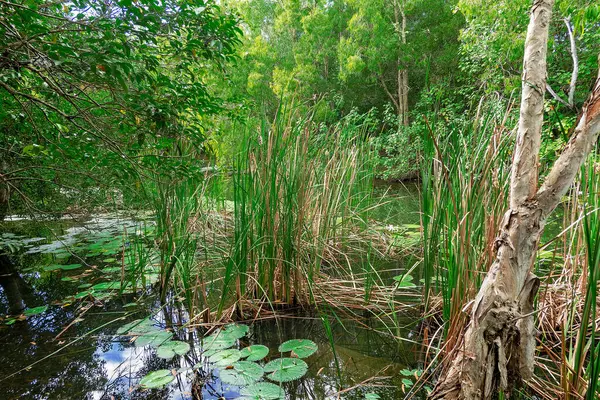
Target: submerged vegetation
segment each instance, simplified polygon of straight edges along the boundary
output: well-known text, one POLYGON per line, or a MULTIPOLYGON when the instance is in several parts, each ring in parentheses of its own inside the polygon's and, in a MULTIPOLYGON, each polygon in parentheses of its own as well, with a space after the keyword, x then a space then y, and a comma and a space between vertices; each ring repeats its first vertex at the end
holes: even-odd
POLYGON ((0 383, 7 398, 280 399, 600 399, 600 323, 598 289, 600 278, 600 82, 599 78, 600 6, 593 1, 523 0, 490 4, 477 0, 332 0, 324 1, 272 0, 0 1, 0 346, 0 383))

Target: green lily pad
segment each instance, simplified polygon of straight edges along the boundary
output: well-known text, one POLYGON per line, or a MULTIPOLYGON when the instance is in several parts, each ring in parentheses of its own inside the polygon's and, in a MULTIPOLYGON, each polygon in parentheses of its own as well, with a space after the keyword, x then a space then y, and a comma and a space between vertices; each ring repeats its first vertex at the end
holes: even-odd
POLYGON ((243 337, 248 333, 249 329, 250 328, 246 325, 235 324, 231 324, 226 326, 225 327, 220 333, 226 337, 237 340, 243 337))
POLYGON ((84 289, 88 288, 92 286, 92 284, 88 283, 83 283, 85 284, 81 284, 76 288, 80 289, 84 289))
POLYGON ((226 349, 232 347, 235 343, 235 339, 232 339, 219 334, 214 334, 203 339, 203 351, 217 350, 221 350, 226 349))
POLYGON ((42 306, 31 308, 29 308, 23 311, 23 314, 27 317, 33 316, 36 315, 43 313, 48 309, 48 305, 44 305, 42 306))
POLYGON ((290 351, 299 358, 306 358, 312 355, 318 350, 318 346, 312 341, 305 339, 294 339, 285 342, 279 346, 279 352, 286 352, 290 351))
POLYGON ((241 359, 240 351, 236 349, 229 349, 227 350, 223 350, 216 353, 209 357, 209 361, 213 363, 219 367, 229 366, 241 359))
POLYGON ((164 343, 157 348, 157 357, 165 359, 170 359, 177 355, 183 355, 187 353, 190 349, 190 345, 188 343, 180 341, 169 341, 164 343))
POLYGON ((269 362, 265 365, 264 370, 265 372, 270 373, 267 377, 272 380, 278 382, 289 382, 300 378, 304 376, 308 370, 308 365, 303 360, 296 358, 280 358, 269 362))
POLYGON ((382 398, 377 394, 375 393, 366 393, 365 396, 364 400, 378 400, 382 398))
POLYGON ((82 264, 68 264, 64 265, 60 264, 52 264, 47 266, 43 267, 43 270, 46 271, 67 270, 73 270, 82 267, 82 264))
POLYGON ((241 358, 245 358, 249 361, 259 361, 266 357, 269 352, 269 348, 263 345, 252 345, 241 350, 241 358))
POLYGON ((141 387, 150 389, 155 388, 160 388, 165 386, 171 382, 175 379, 170 370, 157 370, 159 371, 154 371, 148 374, 143 378, 141 379, 139 383, 141 387))
POLYGON ((121 272, 121 267, 109 267, 101 269, 101 272, 107 274, 112 274, 114 273, 121 272))
POLYGON ((147 318, 145 319, 141 319, 133 321, 122 326, 116 331, 116 334, 121 335, 128 333, 134 335, 141 335, 157 330, 152 321, 147 318))
POLYGON ((256 382, 261 379, 264 373, 263 368, 259 365, 253 362, 247 361, 238 361, 233 364, 233 368, 221 370, 220 375, 221 381, 227 384, 238 386, 245 386, 256 382))
POLYGON ((116 261, 116 258, 107 258, 103 260, 101 260, 105 263, 112 263, 116 261))
POLYGON ((248 386, 241 389, 240 394, 246 399, 251 400, 285 400, 285 393, 283 389, 279 386, 272 383, 266 382, 260 382, 248 386))
POLYGON ((117 290, 121 288, 121 282, 119 281, 113 281, 111 282, 105 282, 99 283, 93 286, 92 285, 92 289, 96 291, 117 290))
POLYGON ((152 347, 158 347, 172 338, 173 334, 172 332, 164 331, 157 331, 155 332, 150 332, 138 337, 135 341, 136 347, 143 347, 149 345, 152 347))

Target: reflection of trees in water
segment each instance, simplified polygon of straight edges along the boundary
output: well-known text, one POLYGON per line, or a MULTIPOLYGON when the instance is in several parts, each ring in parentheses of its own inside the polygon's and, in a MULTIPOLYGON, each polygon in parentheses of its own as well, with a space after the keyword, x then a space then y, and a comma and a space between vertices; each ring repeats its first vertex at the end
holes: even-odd
POLYGON ((28 289, 26 284, 18 272, 16 268, 10 259, 6 254, 0 254, 0 285, 3 289, 4 294, 6 298, 6 309, 8 314, 17 314, 26 308, 26 302, 24 297, 28 289))

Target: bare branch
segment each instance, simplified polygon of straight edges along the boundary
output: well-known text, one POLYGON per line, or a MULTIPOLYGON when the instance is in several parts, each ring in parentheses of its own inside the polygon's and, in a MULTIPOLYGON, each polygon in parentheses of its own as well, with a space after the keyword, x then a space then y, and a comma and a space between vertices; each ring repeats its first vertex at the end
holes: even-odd
POLYGON ((543 211, 547 215, 556 207, 571 185, 579 169, 596 142, 600 133, 600 55, 599 58, 599 73, 593 89, 581 112, 581 116, 574 133, 554 165, 544 182, 538 193, 538 198, 539 204, 543 211))
POLYGON ((574 106, 574 97, 578 76, 578 70, 579 66, 578 59, 576 44, 573 29, 570 19, 566 17, 564 21, 567 27, 570 43, 570 50, 573 62, 573 69, 571 77, 569 90, 568 97, 568 103, 572 109, 574 106))
POLYGON ((547 82, 546 87, 547 91, 551 94, 553 98, 562 104, 569 108, 572 108, 572 106, 559 96, 551 87, 547 82))

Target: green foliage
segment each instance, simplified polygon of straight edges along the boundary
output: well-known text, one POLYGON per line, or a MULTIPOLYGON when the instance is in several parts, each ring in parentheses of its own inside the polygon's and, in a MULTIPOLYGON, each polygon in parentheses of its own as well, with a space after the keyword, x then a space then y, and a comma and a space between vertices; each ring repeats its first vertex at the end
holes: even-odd
POLYGON ((237 386, 243 386, 250 385, 261 379, 264 373, 262 367, 255 363, 250 361, 239 361, 232 364, 232 368, 221 370, 220 375, 221 382, 237 386))
POLYGON ((188 343, 179 341, 167 341, 160 345, 157 349, 156 353, 158 357, 166 359, 170 359, 177 355, 183 355, 190 351, 190 346, 188 343))
POLYGON ((317 345, 312 341, 305 339, 295 339, 284 342, 280 345, 278 350, 283 353, 284 352, 291 352, 293 357, 306 358, 310 356, 315 353, 318 349, 317 345))
POLYGON ((139 383, 141 387, 149 389, 160 388, 165 386, 172 382, 175 378, 170 370, 159 370, 151 372, 141 379, 139 383))
POLYGON ((246 358, 247 361, 259 361, 263 359, 268 355, 269 351, 268 347, 261 345, 251 345, 241 350, 241 358, 246 358))
POLYGON ((164 343, 168 341, 172 338, 173 334, 172 332, 162 331, 152 331, 136 338, 135 343, 136 347, 143 347, 148 345, 156 348, 160 346, 164 343))
POLYGON ((228 349, 226 350, 222 350, 215 353, 209 357, 210 362, 214 363, 218 367, 225 367, 231 365, 241 359, 241 354, 239 350, 235 349, 228 349))
POLYGON ((305 375, 308 370, 308 365, 303 360, 295 358, 280 358, 271 361, 264 366, 264 372, 269 373, 268 378, 277 382, 289 382, 300 378, 305 375))
POLYGON ((250 400, 283 400, 285 397, 285 393, 281 387, 277 385, 271 383, 265 382, 259 382, 246 387, 241 389, 241 393, 244 397, 244 399, 250 400))

